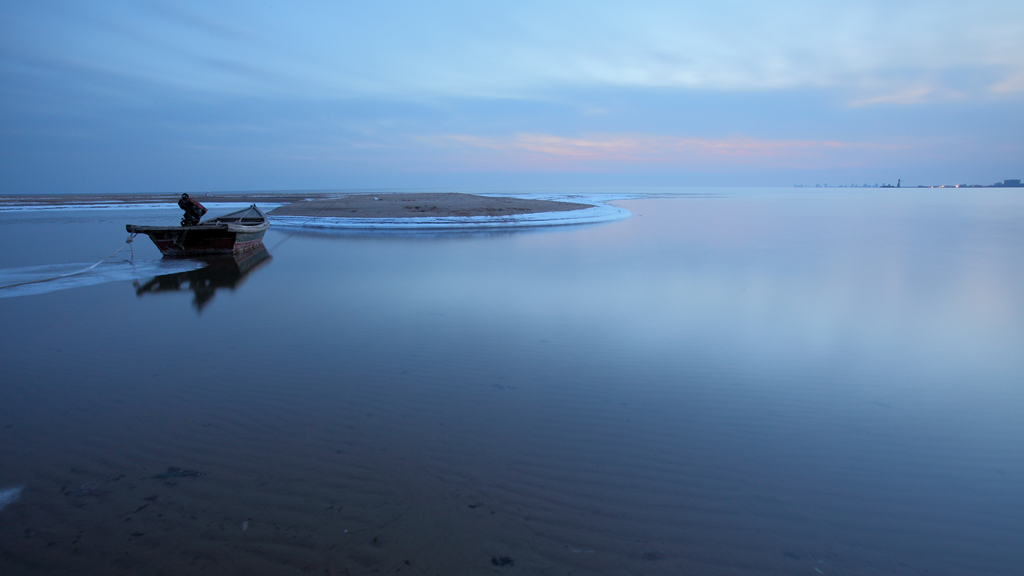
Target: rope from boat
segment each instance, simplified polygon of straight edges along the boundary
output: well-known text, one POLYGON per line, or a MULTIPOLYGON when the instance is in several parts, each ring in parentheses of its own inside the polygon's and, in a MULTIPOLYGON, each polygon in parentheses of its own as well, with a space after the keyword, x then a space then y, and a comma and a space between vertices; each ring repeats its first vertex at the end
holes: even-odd
POLYGON ((272 246, 266 248, 271 251, 275 249, 294 236, 298 233, 298 231, 294 231, 282 238, 282 239, 272 246))
MULTIPOLYGON (((333 202, 324 207, 320 212, 298 225, 300 227, 311 222, 320 216, 326 211, 332 207, 344 198, 336 198, 333 202)), ((282 244, 296 235, 301 231, 297 229, 277 243, 271 248, 275 249, 282 244)))
POLYGON ((133 241, 137 233, 131 233, 123 245, 107 256, 95 263, 81 270, 51 277, 23 282, 4 286, 0 286, 0 289, 4 289, 56 280, 81 274, 86 272, 96 267, 122 250, 126 247, 131 247, 132 261, 134 258, 133 241))
POLYGON ((311 222, 322 215, 326 211, 334 206, 338 202, 345 198, 343 197, 337 198, 331 203, 327 205, 319 212, 308 220, 299 225, 302 226, 311 222))
MULTIPOLYGON (((339 201, 343 199, 343 197, 334 199, 334 201, 326 205, 320 212, 298 225, 300 227, 311 222, 320 216, 326 211, 335 205, 339 201)), ((286 236, 276 244, 268 249, 275 249, 296 235, 302 230, 297 229, 286 236)))
POLYGON ((184 249, 184 245, 185 237, 190 228, 190 227, 186 226, 183 231, 181 235, 175 242, 183 251, 184 249))

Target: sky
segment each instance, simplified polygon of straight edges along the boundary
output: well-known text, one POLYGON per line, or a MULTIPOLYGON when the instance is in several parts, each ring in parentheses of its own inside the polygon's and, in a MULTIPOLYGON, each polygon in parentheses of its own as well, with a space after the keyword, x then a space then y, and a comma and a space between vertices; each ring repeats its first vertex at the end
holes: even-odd
POLYGON ((659 2, 554 1, 209 2, 0 0, 0 194, 407 188, 495 188, 639 186, 759 186, 895 184, 988 184, 1024 175, 1024 1, 763 1, 659 2))

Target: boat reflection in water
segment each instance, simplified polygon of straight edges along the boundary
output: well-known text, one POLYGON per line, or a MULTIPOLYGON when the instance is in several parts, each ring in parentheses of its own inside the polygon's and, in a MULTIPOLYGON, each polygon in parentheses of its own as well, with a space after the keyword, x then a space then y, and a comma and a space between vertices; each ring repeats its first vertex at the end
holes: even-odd
POLYGON ((143 283, 138 281, 134 283, 136 294, 141 297, 145 293, 167 292, 191 290, 195 295, 193 304, 200 312, 213 297, 217 289, 226 288, 233 290, 240 285, 249 274, 268 263, 272 258, 265 246, 260 243, 259 247, 252 250, 231 255, 205 257, 196 259, 209 263, 205 267, 190 271, 157 276, 143 283))

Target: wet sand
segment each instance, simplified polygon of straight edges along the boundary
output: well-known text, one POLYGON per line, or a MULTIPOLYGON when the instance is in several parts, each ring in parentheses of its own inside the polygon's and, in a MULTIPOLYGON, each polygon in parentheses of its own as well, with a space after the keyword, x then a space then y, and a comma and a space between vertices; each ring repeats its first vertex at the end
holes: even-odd
POLYGON ((340 197, 295 202, 275 209, 269 213, 274 216, 300 216, 346 218, 390 218, 492 216, 503 216, 571 211, 591 208, 591 205, 556 201, 505 197, 489 197, 460 193, 391 193, 387 194, 359 194, 340 197))

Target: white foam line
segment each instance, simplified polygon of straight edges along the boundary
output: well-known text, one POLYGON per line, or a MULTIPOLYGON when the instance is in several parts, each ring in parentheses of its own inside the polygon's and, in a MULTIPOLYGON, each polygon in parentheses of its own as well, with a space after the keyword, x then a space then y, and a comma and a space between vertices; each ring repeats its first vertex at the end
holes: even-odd
POLYGON ((0 510, 19 499, 22 491, 22 487, 12 487, 0 489, 0 510))
POLYGON ((14 297, 41 294, 55 291, 111 282, 133 280, 193 270, 206 266, 205 262, 194 260, 161 259, 153 261, 134 261, 106 262, 80 274, 68 275, 91 265, 88 264, 66 264, 0 269, 0 298, 14 297))
POLYGON ((426 230, 516 228, 600 223, 624 219, 632 215, 628 210, 605 204, 598 204, 590 208, 569 211, 511 215, 503 216, 470 216, 391 218, 361 218, 294 216, 271 216, 271 221, 275 226, 317 229, 341 229, 426 230))

